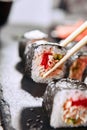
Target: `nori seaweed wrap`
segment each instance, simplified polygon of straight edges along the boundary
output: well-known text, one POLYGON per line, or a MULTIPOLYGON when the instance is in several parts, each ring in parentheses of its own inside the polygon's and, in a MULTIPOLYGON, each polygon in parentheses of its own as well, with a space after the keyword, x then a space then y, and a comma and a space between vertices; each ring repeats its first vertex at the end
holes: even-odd
POLYGON ((4 100, 3 93, 2 86, 0 83, 0 130, 16 130, 12 127, 11 116, 10 107, 8 103, 4 100))

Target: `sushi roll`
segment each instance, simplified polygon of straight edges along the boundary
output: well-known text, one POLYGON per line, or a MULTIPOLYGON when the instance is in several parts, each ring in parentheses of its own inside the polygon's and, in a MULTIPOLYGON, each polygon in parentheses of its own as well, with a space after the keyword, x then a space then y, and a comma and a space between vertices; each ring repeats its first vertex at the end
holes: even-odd
POLYGON ((83 82, 87 84, 87 65, 86 68, 83 74, 83 82))
POLYGON ((50 126, 55 128, 66 127, 78 127, 82 126, 87 127, 87 85, 84 83, 77 80, 73 80, 64 78, 56 81, 51 81, 48 85, 46 89, 45 93, 43 97, 43 107, 45 111, 46 112, 47 112, 49 118, 50 126))
POLYGON ((72 58, 73 59, 70 65, 69 74, 69 78, 73 79, 77 79, 78 80, 83 81, 83 80, 87 74, 86 75, 87 61, 87 51, 83 51, 79 52, 76 56, 75 54, 72 58))
POLYGON ((27 45, 36 41, 41 40, 47 40, 48 39, 48 35, 38 30, 34 30, 24 33, 24 35, 20 38, 19 43, 19 54, 20 58, 24 59, 23 58, 24 52, 27 45))
POLYGON ((58 62, 61 60, 66 53, 66 49, 58 45, 58 43, 53 43, 45 41, 37 41, 36 43, 29 46, 26 57, 25 62, 25 72, 29 77, 30 75, 32 79, 36 82, 42 83, 46 83, 50 80, 54 79, 58 79, 62 77, 64 77, 65 71, 66 70, 65 67, 65 63, 60 66, 59 68, 54 71, 48 76, 45 78, 43 78, 43 75, 49 70, 58 62))

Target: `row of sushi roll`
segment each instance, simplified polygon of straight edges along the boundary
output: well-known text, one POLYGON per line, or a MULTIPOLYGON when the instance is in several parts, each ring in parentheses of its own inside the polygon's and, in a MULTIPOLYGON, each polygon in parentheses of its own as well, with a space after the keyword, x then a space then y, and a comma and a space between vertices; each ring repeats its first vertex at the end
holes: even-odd
MULTIPOLYGON (((66 54, 68 50, 57 43, 49 42, 47 35, 44 35, 47 37, 43 37, 47 39, 40 38, 36 38, 39 39, 40 40, 33 39, 34 43, 29 37, 29 42, 23 43, 25 45, 20 44, 19 46, 24 46, 23 56, 22 59, 24 60, 25 74, 27 77, 32 78, 34 82, 39 83, 46 83, 48 84, 45 92, 43 96, 43 106, 48 114, 50 125, 55 128, 64 127, 71 127, 86 126, 87 128, 87 46, 83 47, 77 54, 75 54, 59 67, 45 78, 43 78, 43 75, 53 67, 54 67, 56 63, 60 61, 66 54)), ((19 51, 19 55, 20 53, 22 51, 19 51)), ((39 33, 40 35, 40 31, 38 31, 39 33)), ((30 31, 28 34, 31 33, 30 31)), ((36 33, 35 36, 36 37, 36 33)))
POLYGON ((25 63, 25 72, 27 76, 31 76, 31 77, 35 82, 39 82, 44 83, 49 81, 49 80, 62 78, 64 77, 68 77, 72 79, 76 79, 81 81, 85 81, 86 83, 87 67, 87 49, 86 47, 70 58, 63 64, 62 65, 43 80, 43 75, 49 70, 58 62, 60 61, 67 52, 67 49, 63 47, 62 47, 57 43, 53 43, 46 41, 38 41, 33 44, 30 44, 26 47, 24 55, 25 63))
POLYGON ((56 43, 53 43, 49 42, 49 40, 48 35, 44 33, 39 30, 32 30, 32 31, 24 33, 24 34, 21 38, 19 46, 19 55, 22 59, 24 61, 24 65, 25 75, 27 75, 27 77, 31 77, 35 82, 47 83, 49 80, 62 78, 67 77, 71 78, 72 79, 76 79, 78 80, 87 82, 87 62, 87 46, 83 47, 78 53, 73 56, 51 74, 43 80, 43 75, 55 65, 67 52, 67 48, 69 49, 69 48, 73 46, 73 44, 77 44, 75 43, 70 43, 69 46, 65 48, 60 46, 61 45, 61 41, 60 44, 56 43))

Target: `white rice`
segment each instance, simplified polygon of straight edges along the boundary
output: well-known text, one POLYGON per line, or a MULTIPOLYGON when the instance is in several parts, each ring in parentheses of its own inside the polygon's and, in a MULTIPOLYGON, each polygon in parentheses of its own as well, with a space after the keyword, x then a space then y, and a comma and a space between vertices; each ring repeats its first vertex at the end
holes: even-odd
MULTIPOLYGON (((53 105, 50 121, 50 125, 55 128, 62 127, 73 126, 69 124, 67 125, 63 120, 63 106, 66 100, 72 98, 73 100, 77 100, 80 96, 80 99, 85 97, 86 99, 87 97, 87 90, 83 92, 79 90, 63 90, 59 92, 58 90, 58 92, 55 96, 53 103, 53 105)), ((87 126, 87 117, 86 115, 86 120, 84 124, 82 125, 87 126)))
POLYGON ((57 79, 61 77, 62 75, 62 78, 64 73, 63 72, 64 70, 61 71, 60 75, 56 74, 58 75, 47 77, 43 79, 44 78, 40 76, 40 72, 42 72, 43 75, 45 72, 46 72, 44 68, 45 67, 40 65, 42 60, 42 56, 43 52, 50 52, 50 51, 48 50, 52 49, 51 53, 52 51, 52 53, 56 54, 54 53, 60 53, 61 54, 62 53, 63 55, 63 52, 55 46, 47 45, 43 45, 41 46, 37 46, 39 47, 35 49, 34 52, 34 56, 32 62, 32 70, 31 75, 32 79, 36 82, 39 82, 44 83, 52 80, 52 78, 57 79))

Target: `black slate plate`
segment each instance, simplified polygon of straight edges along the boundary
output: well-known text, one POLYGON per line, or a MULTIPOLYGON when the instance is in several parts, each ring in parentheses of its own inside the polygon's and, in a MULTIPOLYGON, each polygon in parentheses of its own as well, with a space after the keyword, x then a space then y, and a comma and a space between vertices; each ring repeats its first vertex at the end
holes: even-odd
POLYGON ((30 78, 28 78, 25 76, 24 75, 21 81, 21 88, 26 91, 30 93, 32 96, 37 97, 42 97, 46 89, 47 85, 47 84, 40 83, 36 83, 30 78))
POLYGON ((49 120, 46 113, 44 112, 42 107, 33 107, 29 108, 26 108, 22 110, 21 115, 20 123, 21 127, 21 130, 87 130, 87 127, 83 127, 73 128, 61 128, 55 129, 51 127, 50 128, 49 121, 49 120))
POLYGON ((16 64, 15 68, 21 73, 24 74, 22 79, 21 82, 21 88, 26 91, 30 93, 32 96, 37 97, 42 97, 46 89, 47 85, 47 84, 42 83, 38 83, 34 82, 31 78, 27 77, 24 73, 24 65, 23 61, 20 61, 20 62, 16 64))

